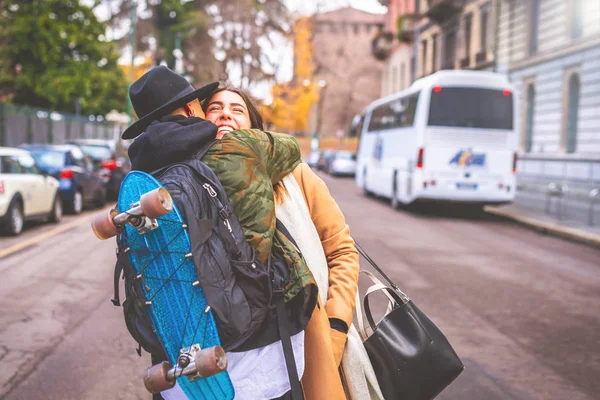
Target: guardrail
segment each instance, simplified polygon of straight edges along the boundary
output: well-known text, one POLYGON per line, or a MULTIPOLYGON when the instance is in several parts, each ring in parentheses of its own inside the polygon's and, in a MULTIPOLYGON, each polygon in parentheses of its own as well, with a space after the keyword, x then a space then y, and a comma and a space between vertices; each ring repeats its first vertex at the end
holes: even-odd
POLYGON ((592 226, 599 222, 595 220, 595 213, 597 205, 600 201, 600 184, 598 187, 588 186, 583 186, 572 182, 570 184, 563 182, 552 181, 548 183, 540 182, 520 182, 517 186, 517 192, 536 193, 545 196, 545 213, 550 215, 555 214, 560 221, 568 216, 568 212, 567 201, 576 201, 588 209, 587 224, 592 226))
POLYGON ((545 213, 550 214, 555 213, 559 219, 567 218, 568 210, 567 204, 571 201, 577 202, 581 208, 587 208, 587 223, 591 226, 595 224, 595 209, 600 199, 600 157, 592 155, 535 154, 520 154, 517 180, 518 184, 517 191, 535 193, 545 196, 545 213))

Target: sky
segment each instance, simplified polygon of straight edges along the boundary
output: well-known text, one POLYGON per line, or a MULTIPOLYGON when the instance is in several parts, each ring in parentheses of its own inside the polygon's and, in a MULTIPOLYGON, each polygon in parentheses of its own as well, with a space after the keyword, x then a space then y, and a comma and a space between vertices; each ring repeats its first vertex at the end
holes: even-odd
MULTIPOLYGON (((349 6, 372 13, 385 13, 386 9, 378 0, 285 0, 285 3, 291 11, 299 16, 309 15, 315 13, 319 8, 322 12, 349 6)), ((293 50, 291 42, 282 41, 276 44, 276 49, 272 49, 273 52, 271 58, 279 59, 280 63, 276 75, 276 82, 285 82, 291 80, 293 73, 293 50)), ((256 86, 251 90, 256 97, 263 99, 269 102, 270 98, 270 90, 271 84, 256 86)), ((105 19, 109 16, 107 7, 111 2, 109 0, 103 2, 94 10, 100 19, 105 19)), ((130 54, 126 49, 122 55, 121 62, 128 62, 130 54)), ((234 85, 239 84, 236 80, 235 76, 235 72, 231 71, 231 80, 234 85)), ((85 4, 92 4, 94 0, 79 0, 85 4)))
POLYGON ((290 10, 305 14, 310 14, 316 11, 317 2, 321 4, 325 10, 329 10, 349 6, 369 12, 378 13, 384 13, 387 9, 377 0, 303 0, 286 0, 286 4, 290 10))

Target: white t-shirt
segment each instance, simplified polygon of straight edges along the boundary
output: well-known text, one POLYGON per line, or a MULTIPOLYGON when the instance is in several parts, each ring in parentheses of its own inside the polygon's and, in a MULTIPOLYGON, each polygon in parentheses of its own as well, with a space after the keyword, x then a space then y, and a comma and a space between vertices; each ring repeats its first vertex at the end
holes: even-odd
MULTIPOLYGON (((243 352, 226 352, 228 363, 228 372, 235 391, 235 400, 267 400, 280 397, 291 390, 282 344, 278 341, 263 347, 243 352)), ((304 331, 291 337, 292 347, 299 378, 303 376, 305 364, 304 355, 304 331)), ((165 400, 183 400, 188 398, 177 383, 174 388, 160 393, 165 400)))

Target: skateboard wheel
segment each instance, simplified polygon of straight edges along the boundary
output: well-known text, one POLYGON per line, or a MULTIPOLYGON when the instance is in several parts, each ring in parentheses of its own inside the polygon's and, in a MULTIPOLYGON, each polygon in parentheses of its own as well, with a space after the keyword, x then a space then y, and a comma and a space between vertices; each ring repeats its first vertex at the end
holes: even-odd
POLYGON ((221 346, 215 346, 198 351, 195 355, 195 363, 198 374, 203 377, 208 377, 224 371, 227 369, 227 360, 225 352, 221 346))
POLYGON ((114 216, 118 215, 118 210, 112 209, 107 212, 100 213, 93 217, 92 222, 92 228, 95 234, 99 239, 104 240, 111 238, 119 233, 119 229, 115 225, 113 221, 114 216))
POLYGON ((173 207, 172 199, 168 191, 163 188, 158 188, 142 195, 140 199, 140 204, 143 214, 147 217, 153 219, 172 211, 173 207))
POLYGON ((167 374, 171 367, 171 363, 164 361, 162 363, 154 365, 147 369, 144 375, 144 384, 149 393, 157 394, 165 390, 172 389, 175 385, 175 379, 171 383, 167 378, 167 374))

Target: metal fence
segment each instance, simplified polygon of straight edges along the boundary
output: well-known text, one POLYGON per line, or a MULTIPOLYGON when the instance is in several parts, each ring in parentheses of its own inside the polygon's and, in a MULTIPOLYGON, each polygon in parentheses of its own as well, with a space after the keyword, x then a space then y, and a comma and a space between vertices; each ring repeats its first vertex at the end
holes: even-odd
POLYGON ((569 219, 582 221, 590 225, 600 224, 600 157, 532 156, 526 155, 519 160, 517 180, 518 184, 517 201, 542 210, 547 214, 555 215, 560 219, 569 219))
POLYGON ((84 117, 50 111, 33 107, 19 106, 7 103, 0 103, 0 146, 13 147, 25 143, 56 144, 62 144, 69 140, 82 138, 109 139, 117 138, 120 133, 120 129, 116 123, 93 121, 84 117))

